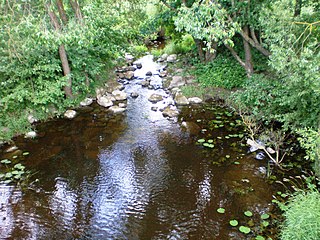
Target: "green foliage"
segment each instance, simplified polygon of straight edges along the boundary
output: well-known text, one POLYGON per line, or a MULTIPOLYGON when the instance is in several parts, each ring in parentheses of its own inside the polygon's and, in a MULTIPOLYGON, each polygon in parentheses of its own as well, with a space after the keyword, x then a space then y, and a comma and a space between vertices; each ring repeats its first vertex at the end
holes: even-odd
MULTIPOLYGON (((319 110, 320 98, 320 74, 319 70, 320 54, 318 44, 320 37, 319 31, 317 27, 309 28, 310 25, 299 24, 295 23, 292 17, 294 10, 294 5, 293 1, 287 0, 285 1, 274 1, 263 8, 260 20, 265 27, 265 38, 269 45, 272 52, 270 59, 269 64, 273 72, 268 75, 256 75, 247 81, 244 91, 235 94, 234 99, 241 109, 253 113, 259 120, 274 121, 278 121, 283 123, 285 128, 292 128, 294 129, 306 127, 317 128, 319 123, 320 109, 319 110)), ((301 14, 296 20, 307 23, 307 21, 314 22, 318 19, 315 18, 316 9, 315 5, 310 2, 306 2, 301 14)))
POLYGON ((200 63, 196 65, 196 69, 193 73, 196 77, 197 81, 204 87, 212 86, 217 87, 222 87, 228 89, 236 88, 237 87, 241 87, 245 81, 246 77, 246 74, 243 68, 239 65, 236 62, 233 58, 219 55, 215 60, 207 64, 200 63))
POLYGON ((301 146, 306 150, 306 154, 305 159, 310 161, 313 162, 313 166, 316 174, 319 178, 320 174, 320 133, 311 129, 301 129, 297 132, 302 136, 298 138, 299 141, 301 146))
POLYGON ((174 41, 170 41, 170 42, 166 44, 165 48, 162 50, 167 54, 185 54, 189 52, 193 49, 194 49, 194 41, 192 37, 192 36, 187 34, 187 35, 182 36, 182 38, 178 40, 174 41))
POLYGON ((305 192, 301 191, 292 196, 287 205, 283 206, 284 214, 285 219, 282 225, 281 229, 280 238, 283 240, 318 240, 320 236, 320 226, 319 222, 320 216, 320 193, 316 190, 305 192))
MULTIPOLYGON (((113 65, 113 60, 117 58, 131 39, 138 35, 138 25, 133 22, 144 17, 144 11, 141 11, 142 1, 129 2, 123 1, 115 3, 111 1, 99 1, 93 2, 85 1, 80 4, 82 14, 84 18, 81 25, 73 12, 71 6, 65 3, 66 12, 68 16, 68 22, 62 26, 61 31, 56 31, 53 27, 44 4, 37 1, 31 2, 18 0, 0 4, 0 24, 1 28, 0 35, 0 109, 0 128, 5 127, 5 131, 1 131, 0 139, 7 139, 20 132, 24 132, 29 125, 25 118, 30 112, 42 119, 61 112, 67 107, 78 103, 83 96, 93 91, 95 86, 106 79, 106 73, 113 65), (61 61, 59 57, 58 49, 63 44, 66 50, 71 72, 72 88, 75 98, 74 100, 66 99, 63 88, 66 86, 67 78, 63 76, 61 61), (23 11, 27 8, 31 11, 23 11), (51 112, 53 108, 57 110, 51 112)), ((58 12, 52 3, 52 11, 58 12)))
POLYGON ((147 52, 148 52, 148 48, 144 45, 133 45, 130 50, 131 53, 135 55, 133 56, 141 56, 147 52))

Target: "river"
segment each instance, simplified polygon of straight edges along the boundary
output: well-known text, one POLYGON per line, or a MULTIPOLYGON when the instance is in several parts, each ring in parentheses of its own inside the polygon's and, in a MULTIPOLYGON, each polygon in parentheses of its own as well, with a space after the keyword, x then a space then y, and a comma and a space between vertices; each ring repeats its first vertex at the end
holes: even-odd
MULTIPOLYGON (((261 214, 270 211, 274 188, 265 181, 265 175, 258 169, 265 166, 265 162, 255 160, 252 155, 247 153, 247 147, 241 146, 241 138, 233 136, 243 130, 239 127, 226 127, 237 124, 237 116, 231 115, 229 110, 210 104, 181 108, 181 113, 177 119, 168 119, 163 117, 160 111, 154 111, 150 108, 156 105, 160 108, 172 98, 162 87, 162 79, 157 75, 157 71, 161 66, 154 62, 150 56, 140 59, 144 68, 135 71, 136 79, 129 82, 125 89, 129 96, 132 91, 140 94, 138 98, 127 97, 127 111, 123 114, 112 115, 96 104, 78 110, 78 115, 74 120, 56 119, 37 125, 38 138, 26 139, 19 137, 15 140, 17 147, 31 153, 22 160, 26 167, 36 173, 31 177, 39 180, 28 189, 23 190, 12 185, 0 184, 0 239, 188 239, 251 239, 255 234, 246 236, 236 228, 230 226, 229 221, 236 218, 243 225, 247 225, 248 219, 242 212, 249 210, 255 214, 252 218, 256 226, 251 229, 257 232, 261 214), (150 69, 153 73, 151 84, 159 89, 142 88, 138 83, 150 69), (165 96, 164 101, 154 104, 147 99, 153 92, 165 96), (199 139, 212 139, 215 148, 205 147, 198 143, 199 139), (192 123, 198 131, 192 131, 184 128, 182 122, 192 123), (223 122, 220 127, 213 127, 214 120, 223 122), (219 207, 226 209, 224 214, 216 212, 219 207)), ((2 152, 1 159, 9 156, 2 152)))

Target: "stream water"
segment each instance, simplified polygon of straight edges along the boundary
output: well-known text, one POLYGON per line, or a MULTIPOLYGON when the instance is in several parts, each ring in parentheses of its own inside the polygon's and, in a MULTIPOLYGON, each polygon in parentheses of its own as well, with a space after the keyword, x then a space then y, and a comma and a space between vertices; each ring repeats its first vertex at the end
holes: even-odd
MULTIPOLYGON (((125 88, 126 93, 139 92, 139 98, 127 98, 127 110, 124 114, 112 115, 96 104, 80 109, 76 118, 72 120, 57 119, 37 125, 38 138, 30 140, 19 137, 14 141, 21 150, 31 152, 28 156, 19 157, 26 167, 33 170, 38 181, 31 189, 22 190, 11 185, 0 184, 0 239, 168 239, 252 239, 254 235, 245 235, 236 228, 229 225, 230 219, 237 219, 243 225, 247 225, 248 218, 242 213, 248 209, 254 213, 252 219, 256 227, 260 225, 260 214, 270 211, 271 200, 274 189, 266 182, 263 174, 258 170, 265 164, 253 158, 241 144, 241 138, 235 136, 241 132, 241 127, 235 127, 237 118, 226 109, 210 105, 205 105, 182 108, 178 119, 170 120, 163 117, 161 111, 152 111, 151 107, 156 105, 160 108, 172 99, 162 88, 161 78, 157 74, 158 65, 148 56, 141 59, 143 68, 135 72, 136 79, 131 81, 125 88), (138 83, 150 69, 154 74, 151 82, 158 90, 143 88, 138 83), (165 96, 164 101, 154 104, 148 101, 148 97, 155 92, 165 96), (215 145, 212 149, 196 142, 201 138, 215 145), (223 214, 217 212, 218 207, 223 207, 227 211, 223 214), (182 121, 187 122, 192 128, 183 127, 182 121)), ((0 158, 11 158, 10 154, 2 153, 0 158)))

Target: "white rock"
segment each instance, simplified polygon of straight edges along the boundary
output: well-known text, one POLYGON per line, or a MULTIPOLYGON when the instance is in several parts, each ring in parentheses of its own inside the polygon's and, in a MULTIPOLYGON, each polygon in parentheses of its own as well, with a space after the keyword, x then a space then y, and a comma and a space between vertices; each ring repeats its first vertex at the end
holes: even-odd
POLYGON ((151 95, 148 99, 150 102, 155 103, 156 103, 163 100, 163 96, 159 94, 155 94, 155 93, 151 95))
POLYGON ((113 112, 115 114, 121 113, 125 111, 126 111, 126 109, 118 106, 111 106, 108 110, 113 112))
POLYGON ((64 117, 68 119, 72 119, 75 118, 75 117, 77 113, 76 111, 72 110, 68 110, 64 113, 64 117))
POLYGON ((176 117, 180 114, 179 113, 176 109, 172 109, 169 105, 168 107, 166 107, 162 113, 164 117, 169 117, 171 118, 176 117))
POLYGON ((182 76, 173 76, 169 86, 168 88, 171 89, 178 87, 184 86, 186 83, 182 76))
POLYGON ((119 106, 121 108, 126 108, 127 106, 127 104, 125 103, 119 103, 118 107, 119 106))
POLYGON ((199 104, 203 102, 203 100, 198 97, 191 97, 193 98, 188 98, 189 103, 192 104, 199 104))
POLYGON ((100 106, 107 107, 111 107, 113 104, 112 100, 109 98, 111 97, 103 96, 99 98, 98 98, 97 102, 100 106))
POLYGON ((38 135, 37 134, 35 131, 31 131, 25 134, 25 138, 34 138, 38 135))
POLYGON ((168 55, 169 54, 164 54, 160 57, 163 59, 167 59, 168 55))
POLYGON ((27 118, 29 123, 32 124, 38 121, 32 114, 29 114, 27 118))
POLYGON ((93 103, 93 99, 91 98, 85 98, 84 100, 80 102, 80 105, 83 106, 88 106, 92 104, 93 103))
POLYGON ((188 105, 189 103, 188 99, 183 95, 181 93, 177 93, 174 100, 177 106, 178 105, 182 105, 180 106, 184 105, 188 105))
POLYGON ((132 61, 133 63, 134 57, 134 56, 130 54, 126 53, 125 56, 126 61, 129 61, 127 62, 132 61))
POLYGON ((176 54, 172 54, 168 56, 166 60, 168 61, 166 62, 171 62, 172 63, 176 61, 177 59, 177 55, 176 54))
POLYGON ((116 90, 112 92, 112 94, 115 98, 118 102, 119 101, 126 100, 127 98, 127 94, 125 92, 117 90, 116 90))

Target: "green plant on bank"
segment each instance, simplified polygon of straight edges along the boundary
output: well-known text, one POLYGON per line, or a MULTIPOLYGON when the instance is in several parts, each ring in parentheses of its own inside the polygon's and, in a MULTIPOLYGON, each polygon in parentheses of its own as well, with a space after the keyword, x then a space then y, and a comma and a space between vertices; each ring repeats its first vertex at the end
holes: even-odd
POLYGON ((202 87, 209 87, 211 86, 216 87, 220 87, 228 89, 238 88, 243 86, 246 78, 246 73, 244 69, 236 63, 236 62, 233 58, 220 55, 213 61, 207 64, 199 63, 195 65, 195 70, 190 72, 196 77, 196 79, 202 87))
POLYGON ((282 240, 318 240, 320 237, 320 221, 319 223, 320 215, 320 194, 318 190, 313 189, 308 191, 299 191, 292 195, 289 200, 286 204, 279 203, 279 207, 284 211, 283 216, 284 214, 285 219, 281 227, 280 238, 282 240))
POLYGON ((296 132, 302 136, 298 138, 301 146, 306 150, 306 154, 305 159, 312 162, 313 164, 313 168, 317 176, 320 177, 320 137, 319 130, 315 131, 311 129, 301 129, 296 132))

